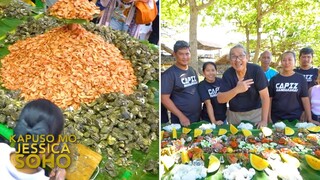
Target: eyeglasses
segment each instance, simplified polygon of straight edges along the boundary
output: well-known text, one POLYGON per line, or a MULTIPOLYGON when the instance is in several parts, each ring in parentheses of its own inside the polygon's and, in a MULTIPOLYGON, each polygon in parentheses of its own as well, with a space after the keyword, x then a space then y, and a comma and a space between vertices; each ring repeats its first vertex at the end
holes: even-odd
POLYGON ((237 56, 231 55, 230 59, 233 61, 236 61, 237 59, 242 60, 247 56, 244 54, 241 55, 237 56))

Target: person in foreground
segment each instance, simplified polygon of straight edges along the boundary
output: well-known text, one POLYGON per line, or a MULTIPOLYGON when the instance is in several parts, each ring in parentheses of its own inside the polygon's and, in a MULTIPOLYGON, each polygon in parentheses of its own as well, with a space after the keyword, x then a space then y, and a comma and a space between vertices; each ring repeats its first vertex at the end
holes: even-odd
POLYGON ((260 66, 254 64, 248 63, 248 59, 246 50, 242 45, 238 44, 230 49, 230 53, 229 54, 231 67, 225 71, 222 78, 223 82, 220 88, 220 92, 218 94, 217 99, 219 103, 224 103, 229 102, 229 110, 227 113, 227 121, 232 124, 239 124, 242 120, 246 120, 254 123, 259 128, 267 125, 268 121, 268 114, 270 103, 269 95, 268 90, 268 82, 263 71, 260 66))
MULTIPOLYGON (((15 142, 15 148, 12 148, 8 145, 4 143, 0 143, 0 169, 1 179, 12 180, 10 179, 38 180, 49 179, 49 177, 45 176, 45 171, 40 167, 34 168, 28 167, 26 162, 22 168, 17 168, 19 161, 21 160, 26 161, 27 157, 32 154, 33 148, 31 147, 36 147, 39 151, 39 142, 33 142, 33 138, 28 140, 28 142, 24 142, 18 141, 18 137, 22 137, 25 139, 26 135, 53 135, 56 140, 62 132, 64 125, 64 120, 63 115, 60 109, 54 104, 48 100, 42 99, 38 99, 30 102, 26 104, 22 110, 17 123, 16 127, 14 128, 15 142), (20 149, 22 144, 28 144, 27 149, 22 150, 20 149), (23 159, 17 161, 17 157, 20 153, 24 155, 23 159)), ((66 173, 64 169, 54 169, 50 175, 50 179, 65 179, 66 173)), ((44 158, 44 156, 50 156, 47 152, 46 154, 38 154, 40 158, 44 158)), ((45 142, 46 147, 52 145, 52 143, 45 142)))
POLYGON ((227 111, 226 103, 221 103, 223 104, 218 103, 217 99, 217 95, 219 91, 222 82, 222 78, 216 77, 217 71, 216 64, 213 62, 205 62, 202 68, 205 79, 199 83, 198 89, 202 101, 204 102, 201 114, 201 119, 208 121, 209 121, 214 124, 219 125, 223 124, 226 118, 226 109, 227 111))
POLYGON ((287 120, 292 121, 297 119, 300 120, 302 115, 303 111, 305 111, 307 117, 307 121, 319 125, 319 122, 313 120, 311 116, 310 104, 308 96, 308 87, 307 82, 303 75, 294 72, 295 58, 295 53, 291 51, 288 51, 282 54, 281 61, 281 65, 283 69, 279 74, 270 79, 269 88, 271 107, 271 118, 273 123, 274 123, 280 120, 287 120))
POLYGON ((174 51, 173 56, 175 57, 176 63, 166 70, 161 76, 161 101, 164 106, 171 112, 171 123, 179 123, 183 126, 189 126, 191 123, 199 121, 201 109, 201 105, 200 98, 197 88, 198 84, 198 77, 196 71, 192 67, 188 66, 190 59, 190 53, 189 44, 184 41, 177 41, 174 46, 174 51))

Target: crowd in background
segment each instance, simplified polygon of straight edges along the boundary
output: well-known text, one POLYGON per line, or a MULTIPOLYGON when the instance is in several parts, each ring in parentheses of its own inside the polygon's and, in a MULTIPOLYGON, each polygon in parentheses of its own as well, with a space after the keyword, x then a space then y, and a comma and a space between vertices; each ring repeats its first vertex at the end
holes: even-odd
MULTIPOLYGON (((131 36, 137 39, 146 40, 153 44, 158 45, 159 41, 159 14, 160 8, 158 0, 89 0, 95 3, 99 7, 101 12, 99 17, 95 18, 92 22, 102 25, 108 26, 113 29, 126 32, 131 36), (134 7, 131 12, 130 9, 135 6, 135 2, 138 1, 148 3, 152 8, 156 8, 158 13, 154 20, 150 23, 146 24, 137 24, 135 21, 136 11, 134 7), (153 2, 156 1, 156 5, 157 6, 153 7, 153 2)), ((44 3, 46 8, 51 7, 58 0, 22 0, 25 2, 32 5, 36 6, 40 6, 44 3)))

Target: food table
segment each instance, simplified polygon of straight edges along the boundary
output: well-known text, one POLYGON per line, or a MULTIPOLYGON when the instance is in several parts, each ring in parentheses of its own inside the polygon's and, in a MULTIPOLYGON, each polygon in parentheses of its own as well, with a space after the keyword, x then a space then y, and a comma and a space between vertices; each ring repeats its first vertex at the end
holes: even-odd
MULTIPOLYGON (((176 130, 176 136, 174 130, 168 133, 163 128, 169 124, 162 124, 162 128, 161 155, 160 159, 161 163, 160 174, 162 174, 162 179, 172 179, 174 175, 170 174, 176 165, 182 164, 181 160, 190 164, 193 154, 197 154, 198 159, 203 159, 205 168, 211 168, 215 164, 221 164, 212 172, 208 173, 204 179, 224 179, 223 172, 231 163, 241 162, 241 167, 249 169, 256 165, 255 169, 263 168, 260 171, 256 170, 252 179, 272 179, 268 177, 275 173, 272 168, 271 164, 275 167, 275 163, 270 160, 271 155, 281 157, 282 163, 289 163, 281 165, 295 164, 298 168, 300 174, 303 179, 320 179, 319 164, 315 165, 318 170, 312 169, 307 162, 305 157, 311 155, 312 158, 317 156, 316 163, 320 162, 319 157, 320 138, 319 131, 319 127, 310 130, 295 127, 297 121, 290 122, 284 121, 286 127, 284 130, 276 129, 270 124, 264 130, 256 129, 242 131, 235 126, 226 125, 216 126, 216 129, 199 132, 199 126, 209 123, 204 121, 191 124, 188 128, 176 130), (209 159, 210 155, 215 156, 220 163, 209 164, 209 159), (203 157, 200 152, 194 153, 195 146, 202 150, 203 157), (252 158, 250 154, 258 155, 258 158, 262 158, 262 161, 252 158), (183 155, 187 151, 188 159, 183 155), (218 143, 207 143, 211 141, 218 143), (200 134, 195 137, 195 133, 200 134), (268 159, 268 163, 263 161, 268 159), (221 147, 216 146, 220 143, 221 147), (171 138, 175 136, 178 138, 171 138), (181 136, 183 140, 181 143, 181 136), (225 139, 222 141, 218 140, 225 139)), ((288 171, 288 174, 293 173, 288 171)))

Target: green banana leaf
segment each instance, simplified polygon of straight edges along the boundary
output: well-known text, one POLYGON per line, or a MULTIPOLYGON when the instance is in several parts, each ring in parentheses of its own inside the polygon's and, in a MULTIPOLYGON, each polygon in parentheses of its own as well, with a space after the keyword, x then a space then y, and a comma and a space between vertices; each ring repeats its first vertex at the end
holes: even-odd
MULTIPOLYGON (((126 167, 127 168, 117 166, 115 168, 118 175, 114 178, 111 178, 108 173, 109 172, 103 171, 101 173, 101 169, 105 167, 108 162, 108 158, 106 153, 104 151, 102 154, 103 159, 99 165, 100 169, 100 172, 96 178, 98 180, 114 179, 131 180, 150 180, 159 179, 159 173, 153 172, 153 173, 145 171, 146 167, 150 165, 150 163, 157 164, 159 160, 159 140, 157 140, 152 142, 147 153, 145 153, 141 151, 133 150, 132 153, 132 159, 128 159, 133 162, 130 166, 126 167)), ((150 81, 147 83, 148 87, 155 87, 159 92, 159 82, 157 81, 150 81)), ((155 93, 154 106, 159 109, 159 93, 157 92, 155 93)))
MULTIPOLYGON (((225 135, 231 135, 230 128, 231 127, 227 124, 222 124, 224 125, 217 125, 215 130, 212 132, 214 136, 217 136, 218 134, 218 130, 222 128, 227 130, 227 134, 225 135)), ((197 122, 190 124, 191 125, 187 128, 193 129, 192 130, 189 134, 193 137, 193 130, 197 128, 201 126, 202 124, 206 124, 210 122, 207 121, 199 121, 201 122, 197 122)), ((293 135, 297 135, 298 132, 296 126, 295 128, 295 124, 299 121, 297 120, 290 122, 287 120, 283 120, 282 123, 283 121, 286 125, 294 130, 295 130, 295 134, 293 135)), ((253 135, 258 136, 261 131, 260 129, 256 129, 256 127, 253 127, 255 128, 249 131, 251 131, 253 135)), ((178 136, 182 134, 182 128, 179 130, 177 130, 177 134, 178 136)), ((161 127, 164 127, 170 124, 168 123, 164 123, 166 124, 162 124, 161 127)), ((273 128, 272 125, 274 124, 268 124, 268 127, 272 129, 273 128)), ((245 120, 241 122, 247 123, 251 123, 250 122, 245 120)), ((240 130, 239 133, 241 133, 240 130)))
POLYGON ((155 94, 154 105, 157 110, 159 110, 159 81, 149 81, 147 84, 148 87, 153 87, 157 89, 157 92, 155 94))
POLYGON ((23 19, 3 18, 1 19, 0 20, 0 45, 3 45, 0 48, 0 59, 4 57, 5 56, 10 53, 8 49, 8 44, 5 44, 4 38, 5 39, 7 33, 9 33, 14 32, 17 27, 18 26, 22 24, 22 23, 26 21, 23 19))
POLYGON ((0 6, 5 6, 9 4, 11 4, 9 3, 13 0, 0 0, 0 6))
MULTIPOLYGON (((106 179, 141 179, 145 180, 158 179, 160 174, 157 172, 153 172, 153 173, 145 171, 145 166, 149 164, 151 160, 154 164, 158 164, 159 154, 159 140, 152 142, 148 152, 147 153, 140 151, 132 151, 133 156, 130 160, 133 162, 130 166, 125 168, 123 167, 115 167, 117 175, 116 178, 112 178, 106 171, 105 166, 108 162, 108 158, 105 152, 102 153, 103 158, 99 166, 100 168, 99 173, 96 178, 97 179, 105 180, 106 179)), ((3 18, 5 19, 0 19, 0 45, 4 44, 4 40, 6 33, 15 31, 16 27, 23 23, 26 20, 13 19, 9 19, 3 18)), ((155 87, 158 91, 155 93, 154 106, 158 111, 159 107, 159 81, 150 81, 146 84, 150 87, 155 87)), ((0 47, 0 59, 10 53, 8 49, 8 45, 6 44, 2 47, 0 47)), ((67 20, 66 23, 85 23, 85 20, 67 20)), ((35 16, 41 16, 41 13, 35 16)))

